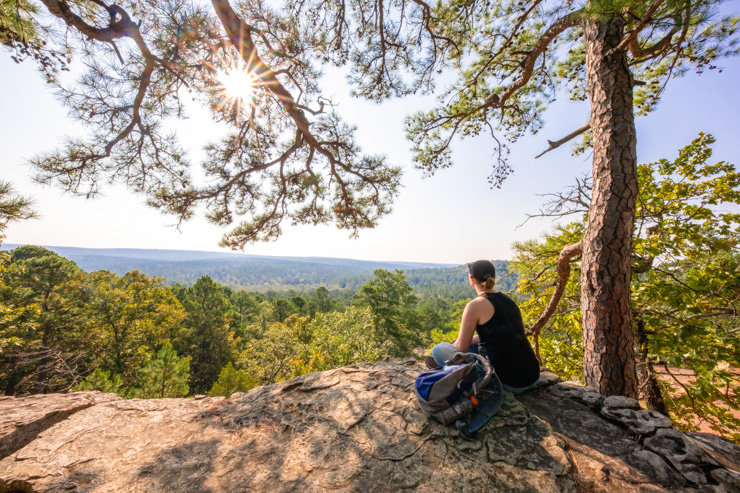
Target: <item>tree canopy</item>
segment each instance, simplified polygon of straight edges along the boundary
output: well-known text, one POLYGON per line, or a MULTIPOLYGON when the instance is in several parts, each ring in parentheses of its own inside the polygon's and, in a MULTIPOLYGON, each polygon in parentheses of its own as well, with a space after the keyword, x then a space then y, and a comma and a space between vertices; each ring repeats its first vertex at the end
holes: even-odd
MULTIPOLYGON (((222 226, 247 218, 223 238, 224 244, 237 248, 255 240, 276 238, 282 219, 313 224, 330 221, 352 231, 373 226, 389 209, 398 187, 399 169, 388 165, 383 157, 364 154, 354 141, 354 129, 343 122, 318 85, 321 64, 347 65, 354 95, 375 100, 434 90, 437 72, 450 68, 460 76, 441 96, 437 108, 411 116, 406 125, 417 165, 430 174, 451 164, 450 145, 454 137, 490 133, 498 154, 490 180, 497 187, 512 170, 506 159, 508 146, 526 132, 543 128, 542 112, 564 89, 576 100, 588 99, 585 24, 590 19, 617 17, 623 34, 617 45, 636 81, 635 102, 639 115, 653 109, 670 78, 693 67, 699 70, 714 68, 717 58, 737 53, 734 16, 714 21, 716 0, 676 2, 554 2, 505 0, 494 2, 452 0, 431 4, 421 1, 375 2, 314 0, 289 3, 279 9, 269 2, 244 2, 233 8, 227 0, 214 0, 210 6, 182 0, 117 2, 42 0, 41 6, 29 1, 3 3, 2 22, 5 43, 13 50, 34 45, 43 33, 49 34, 39 48, 42 52, 75 54, 89 67, 76 82, 64 86, 52 78, 72 117, 85 121, 90 130, 88 138, 70 138, 61 148, 34 157, 38 180, 87 197, 98 192, 104 182, 117 181, 146 196, 151 204, 186 220, 200 203, 206 205, 208 219, 222 226), (167 130, 167 119, 186 117, 186 100, 192 98, 211 108, 213 118, 230 128, 222 140, 208 144, 202 182, 191 174, 188 154, 167 130), (249 76, 241 78, 243 97, 234 97, 229 79, 244 69, 249 76), (42 9, 57 19, 45 24, 42 9)), ((569 137, 584 133, 590 143, 589 122, 569 137)))

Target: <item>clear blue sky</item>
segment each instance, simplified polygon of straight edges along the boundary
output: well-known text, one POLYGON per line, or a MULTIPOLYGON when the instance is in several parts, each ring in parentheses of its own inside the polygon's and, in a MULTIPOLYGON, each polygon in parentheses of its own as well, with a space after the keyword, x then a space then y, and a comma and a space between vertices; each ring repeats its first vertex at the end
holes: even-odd
MULTIPOLYGON (((342 257, 360 259, 461 263, 481 258, 510 259, 512 242, 535 237, 551 227, 550 220, 531 220, 517 229, 529 213, 536 213, 542 202, 541 194, 562 190, 591 169, 589 155, 571 157, 568 144, 535 161, 534 157, 546 147, 546 139, 558 139, 587 122, 588 105, 559 100, 546 114, 546 127, 540 134, 522 139, 513 148, 511 158, 515 171, 500 189, 490 189, 486 179, 490 173, 493 151, 492 142, 484 137, 455 143, 454 151, 455 166, 425 180, 411 164, 409 146, 403 136, 403 116, 432 104, 431 98, 413 97, 380 105, 351 99, 341 77, 335 73, 324 80, 329 94, 334 94, 343 118, 358 125, 359 140, 366 152, 387 154, 391 162, 404 168, 403 188, 392 213, 376 229, 360 232, 360 239, 349 239, 347 232, 331 227, 284 227, 284 235, 277 242, 248 245, 246 253, 268 255, 342 257)), ((106 187, 103 196, 93 201, 67 196, 53 188, 43 188, 31 182, 26 160, 38 152, 52 149, 65 134, 81 131, 69 118, 31 62, 16 65, 5 50, 0 49, 0 144, 4 180, 11 180, 19 192, 34 197, 42 219, 17 223, 8 228, 6 243, 15 243, 104 248, 147 248, 215 251, 223 231, 199 218, 184 224, 180 233, 169 225, 175 221, 143 205, 144 199, 121 188, 106 187)), ((713 71, 672 80, 656 112, 637 120, 639 162, 648 162, 673 157, 702 130, 717 137, 714 158, 740 164, 740 59, 722 60, 723 74, 713 71)), ((196 159, 206 136, 217 137, 219 128, 209 123, 206 113, 195 108, 190 119, 176 128, 196 159)))

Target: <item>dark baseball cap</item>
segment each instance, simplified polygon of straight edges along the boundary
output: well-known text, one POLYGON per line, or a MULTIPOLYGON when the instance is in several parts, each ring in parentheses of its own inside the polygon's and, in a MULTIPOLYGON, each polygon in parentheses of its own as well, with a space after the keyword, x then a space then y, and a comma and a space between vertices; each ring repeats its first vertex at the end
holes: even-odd
POLYGON ((495 278, 496 274, 494 265, 490 261, 486 260, 479 260, 467 264, 468 273, 475 279, 481 282, 485 282, 489 278, 495 278))

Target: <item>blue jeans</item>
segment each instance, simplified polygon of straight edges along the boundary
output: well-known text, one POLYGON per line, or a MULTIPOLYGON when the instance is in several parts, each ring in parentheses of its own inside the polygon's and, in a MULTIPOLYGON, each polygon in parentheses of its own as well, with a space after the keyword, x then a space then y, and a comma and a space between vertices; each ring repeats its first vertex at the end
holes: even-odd
MULTIPOLYGON (((432 355, 438 365, 443 366, 448 359, 452 356, 452 354, 459 351, 454 345, 446 342, 442 342, 432 348, 432 355)), ((468 348, 467 352, 477 354, 479 354, 479 344, 473 344, 468 348)))
MULTIPOLYGON (((452 354, 459 351, 456 347, 451 344, 446 342, 442 342, 432 348, 432 355, 435 361, 439 366, 443 366, 448 359, 452 356, 452 354)), ((535 387, 537 383, 536 381, 535 383, 523 388, 512 387, 502 383, 503 389, 516 395, 520 394, 535 387)), ((486 354, 480 351, 484 348, 482 348, 477 344, 473 344, 468 348, 467 352, 478 354, 486 354)))

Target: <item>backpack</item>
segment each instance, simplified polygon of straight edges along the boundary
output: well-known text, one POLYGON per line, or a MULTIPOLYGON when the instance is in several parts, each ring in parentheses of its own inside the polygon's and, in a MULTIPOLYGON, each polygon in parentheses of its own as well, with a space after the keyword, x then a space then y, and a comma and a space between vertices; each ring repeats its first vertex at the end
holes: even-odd
POLYGON ((415 395, 424 414, 446 425, 453 423, 465 438, 484 425, 500 408, 503 398, 503 390, 492 366, 485 356, 464 352, 455 352, 442 368, 423 372, 415 379, 415 395))

